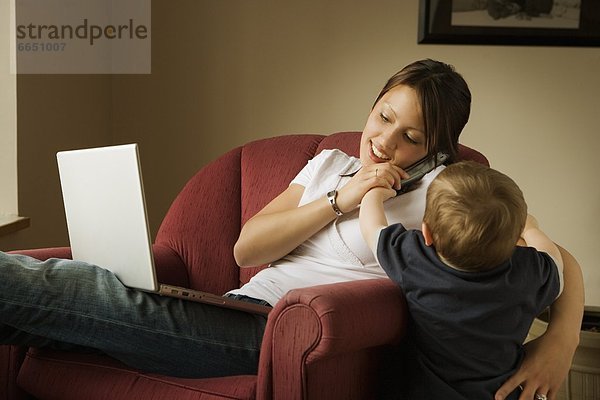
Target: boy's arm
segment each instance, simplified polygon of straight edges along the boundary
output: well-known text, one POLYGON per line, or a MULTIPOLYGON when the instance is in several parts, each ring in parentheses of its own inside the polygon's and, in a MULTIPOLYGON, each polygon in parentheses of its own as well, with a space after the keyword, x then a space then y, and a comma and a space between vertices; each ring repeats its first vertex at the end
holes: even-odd
POLYGON ((378 187, 380 188, 375 188, 366 193, 361 202, 359 217, 360 228, 363 237, 370 249, 375 253, 377 246, 377 233, 382 229, 388 226, 388 223, 384 213, 383 202, 396 194, 394 190, 378 187))
POLYGON ((550 312, 550 322, 544 335, 527 343, 527 349, 524 359, 517 372, 506 381, 496 393, 495 400, 502 400, 517 387, 521 384, 524 388, 520 399, 532 399, 535 392, 556 394, 568 374, 580 337, 580 330, 584 309, 584 285, 580 266, 574 257, 563 248, 559 247, 564 265, 564 290, 560 297, 552 304, 550 312))
MULTIPOLYGON (((545 252, 551 256, 555 261, 561 278, 563 274, 563 261, 561 253, 555 243, 539 228, 539 224, 535 217, 528 215, 525 227, 521 236, 527 246, 533 247, 539 251, 545 252)), ((562 281, 561 283, 561 289, 562 287, 562 281)))

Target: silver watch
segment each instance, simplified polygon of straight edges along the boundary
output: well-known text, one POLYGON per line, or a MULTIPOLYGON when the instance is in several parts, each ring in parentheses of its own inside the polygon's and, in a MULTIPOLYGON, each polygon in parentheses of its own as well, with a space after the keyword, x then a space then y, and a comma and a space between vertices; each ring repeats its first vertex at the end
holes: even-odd
POLYGON ((329 192, 328 192, 326 196, 335 213, 338 217, 343 215, 344 213, 341 211, 336 202, 337 194, 338 194, 337 190, 333 190, 329 192))

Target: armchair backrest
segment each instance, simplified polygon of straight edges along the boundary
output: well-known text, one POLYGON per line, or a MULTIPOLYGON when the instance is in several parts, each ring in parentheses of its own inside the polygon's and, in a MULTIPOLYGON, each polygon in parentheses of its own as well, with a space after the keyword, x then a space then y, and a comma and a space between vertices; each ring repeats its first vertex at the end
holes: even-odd
MULTIPOLYGON (((233 247, 243 224, 286 188, 290 182, 311 158, 324 149, 338 148, 348 154, 358 156, 361 132, 340 132, 328 136, 309 134, 286 135, 254 141, 230 151, 204 167, 186 184, 173 203, 162 222, 155 243, 171 248, 181 259, 187 268, 190 287, 217 293, 223 293, 246 282, 262 267, 239 269, 233 257, 233 247)), ((462 145, 458 157, 473 160, 489 165, 486 158, 480 153, 462 145)))

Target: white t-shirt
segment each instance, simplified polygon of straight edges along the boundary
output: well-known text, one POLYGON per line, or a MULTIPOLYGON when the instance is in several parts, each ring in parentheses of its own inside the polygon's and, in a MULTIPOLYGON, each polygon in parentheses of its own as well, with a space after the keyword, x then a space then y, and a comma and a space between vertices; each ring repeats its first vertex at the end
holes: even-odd
MULTIPOLYGON (((338 218, 308 239, 289 254, 258 273, 246 284, 240 288, 229 292, 265 300, 273 305, 291 289, 355 280, 388 277, 378 264, 361 235, 357 209, 338 218)), ((339 150, 324 150, 312 159, 307 164, 291 183, 301 185, 305 188, 299 206, 303 205, 323 197, 331 190, 342 188, 351 178, 343 175, 358 171, 361 165, 358 158, 347 155, 339 150)), ((415 184, 416 188, 406 193, 388 200, 384 204, 385 214, 390 224, 400 222, 408 229, 420 229, 424 212, 426 191, 430 183, 444 167, 440 166, 425 176, 420 182, 415 184)))

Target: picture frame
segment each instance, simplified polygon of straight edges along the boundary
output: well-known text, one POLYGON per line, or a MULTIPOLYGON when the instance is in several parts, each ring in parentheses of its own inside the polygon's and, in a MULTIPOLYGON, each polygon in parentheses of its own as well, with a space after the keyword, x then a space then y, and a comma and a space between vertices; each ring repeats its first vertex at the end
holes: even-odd
POLYGON ((420 0, 419 11, 418 44, 463 44, 486 45, 561 46, 600 47, 600 0, 538 0, 527 4, 528 0, 420 0), (508 4, 512 4, 511 9, 501 9, 508 4), (491 3, 500 1, 505 4, 491 3))

